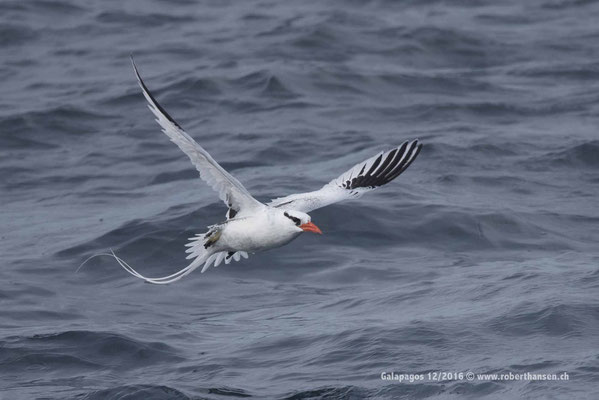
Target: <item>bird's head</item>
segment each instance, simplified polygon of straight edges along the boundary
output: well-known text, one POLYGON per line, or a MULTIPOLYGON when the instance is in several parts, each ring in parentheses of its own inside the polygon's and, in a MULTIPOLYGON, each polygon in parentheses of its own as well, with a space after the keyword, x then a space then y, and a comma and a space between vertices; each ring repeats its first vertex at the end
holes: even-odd
POLYGON ((322 234, 322 232, 315 224, 311 222, 311 218, 308 214, 298 211, 292 210, 288 210, 290 211, 285 211, 283 215, 296 227, 304 231, 312 232, 322 234))

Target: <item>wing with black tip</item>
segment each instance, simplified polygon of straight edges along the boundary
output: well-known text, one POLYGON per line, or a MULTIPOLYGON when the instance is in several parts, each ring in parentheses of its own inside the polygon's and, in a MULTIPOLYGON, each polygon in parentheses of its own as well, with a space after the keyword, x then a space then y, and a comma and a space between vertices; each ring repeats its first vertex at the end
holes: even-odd
POLYGON ((249 210, 265 206, 254 199, 241 183, 220 166, 210 155, 207 151, 203 148, 190 136, 181 127, 158 103, 143 81, 132 58, 131 59, 139 84, 148 103, 149 108, 155 116, 164 133, 186 154, 199 172, 201 178, 205 181, 214 189, 229 208, 228 215, 234 215, 243 210, 249 210))
POLYGON ((421 151, 422 145, 417 139, 411 142, 405 142, 398 147, 388 151, 380 153, 356 165, 337 178, 325 185, 319 190, 311 192, 291 195, 272 200, 268 205, 272 207, 307 212, 341 201, 359 197, 363 194, 392 181, 407 169, 421 151))

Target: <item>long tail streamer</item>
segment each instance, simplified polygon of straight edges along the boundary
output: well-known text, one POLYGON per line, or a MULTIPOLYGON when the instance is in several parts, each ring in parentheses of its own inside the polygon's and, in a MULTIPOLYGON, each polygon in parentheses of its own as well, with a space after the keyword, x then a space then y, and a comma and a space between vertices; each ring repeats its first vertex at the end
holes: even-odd
POLYGON ((111 248, 110 253, 104 253, 96 254, 88 258, 78 267, 77 272, 89 261, 95 257, 104 256, 113 257, 118 262, 120 266, 132 275, 149 283, 156 284, 168 284, 179 280, 190 273, 204 263, 203 257, 199 257, 186 267, 173 274, 164 277, 152 278, 146 277, 138 272, 126 262, 115 254, 111 248))

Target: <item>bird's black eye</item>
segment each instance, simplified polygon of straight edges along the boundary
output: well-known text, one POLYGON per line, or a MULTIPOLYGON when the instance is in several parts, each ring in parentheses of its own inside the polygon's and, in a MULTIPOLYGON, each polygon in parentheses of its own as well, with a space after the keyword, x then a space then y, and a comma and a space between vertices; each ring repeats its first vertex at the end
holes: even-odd
POLYGON ((297 226, 299 226, 301 224, 301 220, 298 218, 294 217, 290 215, 286 212, 284 212, 284 215, 288 218, 292 220, 295 224, 297 226))

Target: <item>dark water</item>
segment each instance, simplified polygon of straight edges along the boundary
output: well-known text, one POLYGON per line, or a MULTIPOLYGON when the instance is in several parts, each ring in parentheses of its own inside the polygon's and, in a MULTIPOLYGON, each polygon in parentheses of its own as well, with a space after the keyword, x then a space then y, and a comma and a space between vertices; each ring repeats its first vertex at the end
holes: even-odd
POLYGON ((268 398, 319 399, 596 398, 599 372, 599 2, 587 0, 490 1, 252 2, 15 0, 0 2, 0 232, 0 398, 195 399, 268 398), (111 248, 146 275, 162 276, 183 267, 186 238, 223 219, 225 208, 180 151, 158 130, 138 88, 128 58, 132 52, 149 87, 174 117, 260 200, 319 187, 357 162, 407 139, 419 138, 426 144, 417 161, 396 182, 355 202, 335 205, 311 213, 325 235, 304 235, 290 245, 162 287, 145 284, 127 274, 111 259, 96 259, 75 275, 75 269, 86 257, 111 248), (569 373, 570 381, 522 382, 459 381, 400 383, 380 380, 382 371, 404 373, 471 371, 478 373, 569 373))

